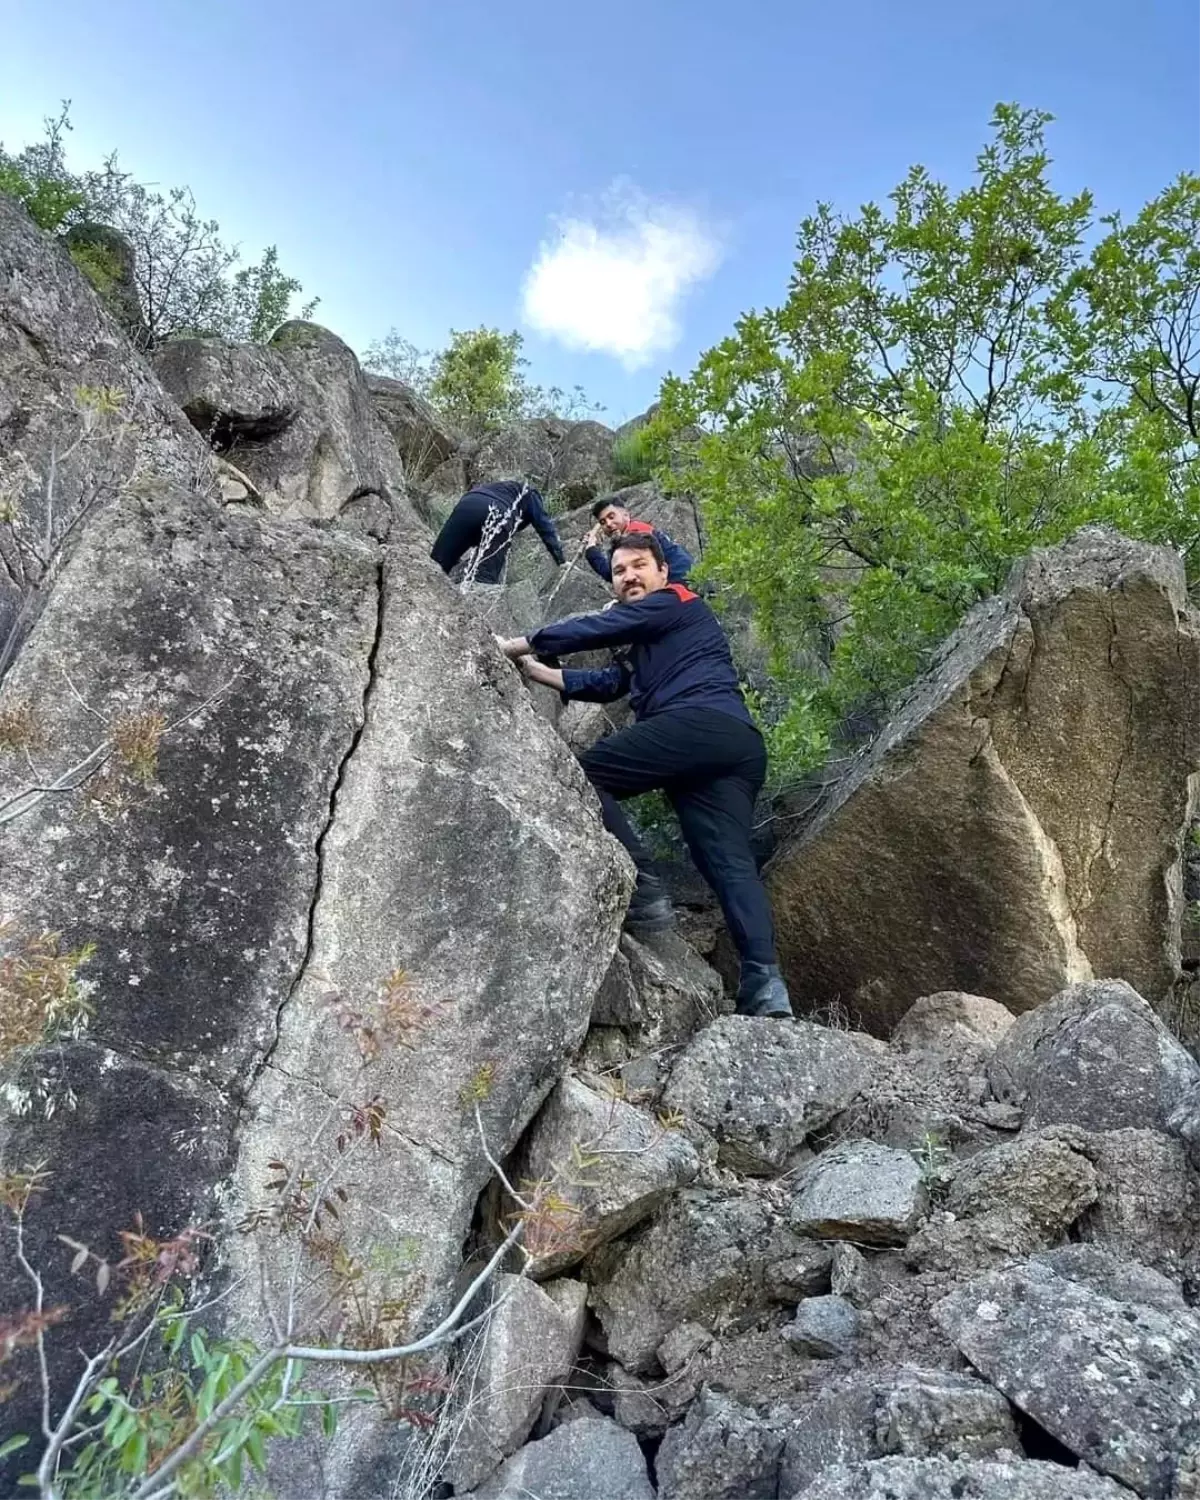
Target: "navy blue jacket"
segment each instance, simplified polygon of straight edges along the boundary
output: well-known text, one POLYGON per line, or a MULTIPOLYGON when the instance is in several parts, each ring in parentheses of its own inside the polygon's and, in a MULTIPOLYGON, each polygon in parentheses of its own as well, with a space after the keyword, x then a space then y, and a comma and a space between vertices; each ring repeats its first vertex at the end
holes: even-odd
MULTIPOLYGON (((536 489, 528 487, 520 502, 515 524, 507 534, 512 535, 530 525, 534 527, 556 563, 563 564, 566 558, 555 525, 546 510, 542 496, 536 489)), ((507 513, 522 489, 522 480, 505 480, 474 488, 467 494, 482 497, 501 508, 502 513, 507 513)))
MULTIPOLYGON (((667 534, 647 523, 632 519, 627 529, 627 533, 653 535, 663 552, 668 571, 668 581, 674 583, 685 583, 694 561, 687 551, 667 534)), ((585 556, 591 567, 606 581, 611 583, 611 560, 608 552, 597 545, 586 549, 585 556)))
POLYGON ((682 585, 671 584, 636 601, 593 614, 570 618, 545 626, 529 638, 536 654, 554 656, 605 647, 631 646, 628 657, 602 669, 564 669, 564 698, 609 702, 628 694, 637 720, 673 709, 709 708, 753 723, 740 691, 727 639, 716 617, 705 602, 682 585))

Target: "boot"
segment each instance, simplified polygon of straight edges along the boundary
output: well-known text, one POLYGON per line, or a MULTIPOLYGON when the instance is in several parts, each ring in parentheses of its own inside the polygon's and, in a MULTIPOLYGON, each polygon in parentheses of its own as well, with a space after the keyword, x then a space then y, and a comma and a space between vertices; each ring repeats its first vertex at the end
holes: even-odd
POLYGON ((636 886, 624 920, 624 926, 634 937, 664 930, 675 926, 675 914, 669 898, 661 882, 656 876, 639 873, 636 886))
POLYGON ((787 988, 778 965, 743 962, 738 992, 736 1013, 740 1016, 771 1018, 794 1018, 787 988))

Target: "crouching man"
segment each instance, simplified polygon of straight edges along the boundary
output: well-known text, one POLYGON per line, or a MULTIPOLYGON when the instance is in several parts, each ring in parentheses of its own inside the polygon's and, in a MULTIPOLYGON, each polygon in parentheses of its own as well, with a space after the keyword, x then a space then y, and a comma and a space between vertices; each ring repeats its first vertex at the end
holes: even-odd
POLYGON ((783 1017, 792 1015, 788 993, 777 964, 771 909, 750 848, 752 811, 766 773, 766 749, 742 698, 724 631, 706 603, 682 585, 670 583, 662 548, 651 534, 618 537, 611 550, 612 581, 619 603, 603 612, 556 622, 527 637, 500 641, 501 648, 533 680, 558 688, 565 698, 607 702, 629 694, 637 723, 597 743, 580 757, 583 769, 599 795, 605 825, 630 852, 639 875, 626 923, 634 932, 667 927, 674 921, 669 901, 619 800, 661 788, 672 803, 696 866, 717 896, 742 962, 737 1008, 741 1015, 783 1017), (629 647, 620 661, 603 669, 554 669, 531 658, 533 653, 554 657, 604 647, 629 647))

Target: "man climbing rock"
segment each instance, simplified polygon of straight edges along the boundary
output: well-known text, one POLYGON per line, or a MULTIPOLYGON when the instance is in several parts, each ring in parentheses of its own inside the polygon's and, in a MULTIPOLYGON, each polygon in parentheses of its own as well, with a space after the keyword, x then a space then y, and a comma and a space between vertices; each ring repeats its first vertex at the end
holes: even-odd
POLYGON ((613 582, 609 556, 600 544, 605 535, 611 540, 626 534, 651 536, 657 541, 666 561, 669 583, 685 583, 693 563, 692 556, 666 533, 646 522, 633 518, 630 512, 610 498, 598 500, 591 510, 596 523, 588 533, 585 557, 592 568, 607 582, 613 582))
POLYGON ((580 757, 583 768, 599 795, 605 826, 625 845, 638 869, 637 887, 626 918, 631 931, 652 931, 672 924, 671 905, 646 851, 619 804, 621 799, 662 788, 676 811, 686 843, 701 874, 716 893, 742 962, 737 1008, 741 1015, 783 1017, 792 1015, 788 993, 778 967, 769 901, 758 875, 750 843, 752 811, 766 771, 766 749, 742 698, 725 633, 707 604, 684 586, 670 582, 664 552, 653 534, 620 536, 611 549, 612 581, 619 602, 607 610, 549 624, 531 636, 499 641, 501 648, 533 680, 557 688, 565 699, 610 702, 629 693, 636 724, 597 743, 580 757), (629 647, 612 666, 581 670, 551 668, 532 657, 563 655, 603 647, 629 647))
POLYGON ((522 480, 503 480, 472 489, 461 497, 441 529, 431 551, 432 558, 448 575, 459 560, 472 548, 481 548, 481 555, 472 575, 475 582, 498 584, 501 580, 510 545, 517 532, 532 524, 556 563, 561 566, 565 559, 560 539, 539 492, 522 480))

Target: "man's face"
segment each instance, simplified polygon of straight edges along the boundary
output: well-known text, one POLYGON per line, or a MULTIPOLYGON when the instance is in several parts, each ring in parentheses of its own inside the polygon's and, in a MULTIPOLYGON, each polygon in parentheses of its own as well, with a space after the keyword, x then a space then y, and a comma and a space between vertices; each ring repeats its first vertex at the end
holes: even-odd
POLYGON ((659 565, 649 550, 638 548, 618 548, 612 558, 612 580, 615 593, 622 602, 633 602, 665 587, 668 579, 668 570, 665 564, 659 565))
POLYGON ((622 535, 627 529, 631 518, 629 510, 614 505, 606 508, 599 517, 599 524, 609 537, 616 537, 622 535))

